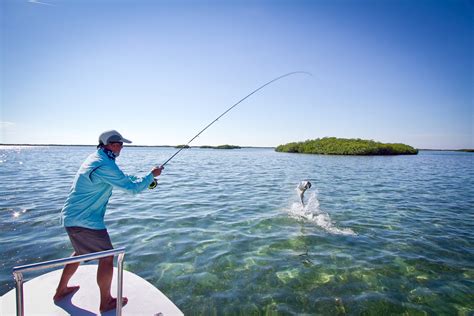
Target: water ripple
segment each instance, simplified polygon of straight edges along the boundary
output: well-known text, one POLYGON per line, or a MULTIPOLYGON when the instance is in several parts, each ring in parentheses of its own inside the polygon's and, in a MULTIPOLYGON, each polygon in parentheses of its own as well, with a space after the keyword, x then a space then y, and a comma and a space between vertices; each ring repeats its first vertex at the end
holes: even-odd
MULTIPOLYGON (((464 153, 422 152, 416 156, 374 157, 343 157, 276 153, 270 149, 247 149, 227 151, 193 148, 184 152, 169 164, 160 178, 158 188, 134 195, 116 190, 109 204, 106 220, 114 245, 127 247, 126 267, 156 285, 187 314, 468 314, 474 310, 472 295, 474 287, 474 180, 473 155, 464 153), (307 207, 302 208, 295 193, 295 185, 304 178, 313 182, 313 188, 306 193, 307 207)), ((3 259, 0 265, 0 295, 12 288, 11 268, 16 265, 68 256, 72 250, 64 230, 59 224, 59 212, 68 193, 75 171, 94 147, 24 147, 0 146, 0 253, 3 259)), ((143 175, 158 161, 163 161, 175 151, 171 148, 125 148, 118 162, 126 173, 143 175)))

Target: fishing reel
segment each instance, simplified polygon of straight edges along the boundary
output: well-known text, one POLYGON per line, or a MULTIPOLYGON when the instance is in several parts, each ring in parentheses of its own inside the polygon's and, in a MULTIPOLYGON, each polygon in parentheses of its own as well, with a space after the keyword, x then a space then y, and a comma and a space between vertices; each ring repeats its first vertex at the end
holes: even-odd
POLYGON ((157 180, 158 179, 154 179, 152 183, 148 186, 148 190, 149 189, 151 190, 156 188, 158 183, 157 180))

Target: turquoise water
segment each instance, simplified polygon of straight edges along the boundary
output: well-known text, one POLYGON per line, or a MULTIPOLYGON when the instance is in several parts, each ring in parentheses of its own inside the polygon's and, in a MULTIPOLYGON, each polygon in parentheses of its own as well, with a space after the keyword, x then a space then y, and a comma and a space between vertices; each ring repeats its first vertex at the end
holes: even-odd
MULTIPOLYGON (((114 191, 106 217, 110 234, 115 246, 127 247, 126 267, 156 285, 187 314, 293 314, 360 315, 402 314, 417 315, 433 314, 468 315, 474 313, 474 155, 468 153, 422 151, 416 156, 368 157, 348 157, 276 153, 270 149, 215 150, 193 148, 184 151, 167 165, 157 189, 134 196, 120 191, 114 191), (299 206, 295 187, 302 179, 310 179, 314 185, 305 195, 307 207, 299 206)), ((72 252, 67 236, 58 223, 59 213, 77 169, 94 147, 0 147, 0 270, 1 296, 13 287, 11 272, 13 266, 67 256, 72 252)), ((125 148, 118 162, 124 171, 133 174, 142 174, 174 153, 173 148, 125 148)))

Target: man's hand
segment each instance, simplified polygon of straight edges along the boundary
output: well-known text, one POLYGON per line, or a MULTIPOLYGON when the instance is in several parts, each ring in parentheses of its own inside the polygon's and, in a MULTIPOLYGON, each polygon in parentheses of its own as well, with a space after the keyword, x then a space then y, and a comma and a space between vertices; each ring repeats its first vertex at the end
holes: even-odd
POLYGON ((154 167, 151 172, 152 172, 153 176, 155 177, 159 176, 164 168, 163 166, 158 166, 160 167, 154 167))

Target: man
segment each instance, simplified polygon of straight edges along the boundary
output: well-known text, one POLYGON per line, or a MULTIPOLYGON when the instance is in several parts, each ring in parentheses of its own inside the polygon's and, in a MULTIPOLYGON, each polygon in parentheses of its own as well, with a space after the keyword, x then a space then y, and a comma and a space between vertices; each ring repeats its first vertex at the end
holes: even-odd
MULTIPOLYGON (((145 189, 151 184, 156 184, 154 177, 160 176, 163 167, 154 167, 146 177, 140 178, 126 175, 120 170, 115 161, 120 154, 124 143, 132 143, 115 130, 111 130, 102 133, 99 138, 99 144, 96 152, 90 155, 82 164, 76 175, 70 192, 62 211, 64 225, 74 249, 73 256, 114 249, 104 223, 104 217, 107 204, 112 193, 113 187, 136 193, 145 189)), ((99 259, 97 274, 97 281, 100 291, 100 312, 115 309, 117 304, 116 299, 111 296, 111 285, 113 270, 113 256, 99 259)), ((79 286, 68 286, 68 282, 78 268, 79 262, 65 266, 55 294, 53 299, 56 302, 79 290, 79 286)), ((123 298, 123 306, 128 302, 128 298, 123 298)))

